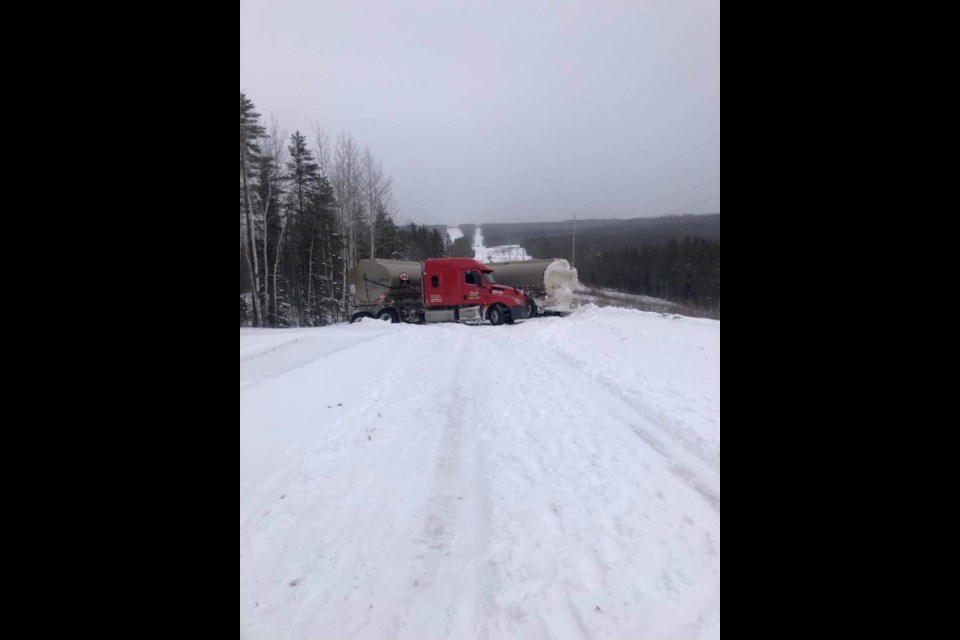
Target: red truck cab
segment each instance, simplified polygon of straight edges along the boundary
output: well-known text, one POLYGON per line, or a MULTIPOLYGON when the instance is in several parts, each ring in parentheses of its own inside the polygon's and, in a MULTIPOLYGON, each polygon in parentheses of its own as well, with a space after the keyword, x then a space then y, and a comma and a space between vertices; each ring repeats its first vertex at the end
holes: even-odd
POLYGON ((528 303, 524 295, 511 286, 496 284, 493 269, 475 260, 464 258, 446 258, 424 260, 422 277, 423 303, 426 309, 477 306, 481 307, 481 318, 486 318, 496 325, 526 319, 529 315, 528 303))

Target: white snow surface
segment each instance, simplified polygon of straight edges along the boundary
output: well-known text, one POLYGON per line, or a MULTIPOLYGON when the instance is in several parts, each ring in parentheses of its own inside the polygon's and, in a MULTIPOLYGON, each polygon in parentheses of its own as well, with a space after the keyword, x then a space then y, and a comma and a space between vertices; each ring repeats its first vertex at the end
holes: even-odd
POLYGON ((371 321, 313 329, 240 331, 240 634, 242 640, 404 639, 595 639, 692 640, 720 638, 720 322, 589 305, 564 318, 539 318, 511 326, 397 325, 371 321))
POLYGON ((447 233, 450 241, 454 242, 464 236, 463 232, 457 227, 447 227, 447 233))
POLYGON ((474 258, 483 263, 508 262, 530 260, 531 257, 521 245, 506 245, 489 248, 484 245, 484 239, 481 227, 477 226, 474 236, 474 258))
POLYGON ((648 311, 655 310, 668 312, 678 305, 667 300, 644 295, 624 293, 609 289, 593 288, 578 283, 573 293, 573 302, 575 306, 590 304, 603 307, 610 306, 639 309, 648 311))

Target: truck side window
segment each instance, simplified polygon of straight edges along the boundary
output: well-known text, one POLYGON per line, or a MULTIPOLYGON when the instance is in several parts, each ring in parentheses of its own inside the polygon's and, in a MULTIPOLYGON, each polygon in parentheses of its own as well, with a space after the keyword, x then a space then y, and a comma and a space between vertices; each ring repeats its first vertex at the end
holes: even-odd
POLYGON ((465 280, 466 284, 471 285, 479 285, 476 272, 465 272, 465 280))
POLYGON ((439 286, 439 276, 432 276, 431 279, 431 284, 433 288, 438 288, 439 286))

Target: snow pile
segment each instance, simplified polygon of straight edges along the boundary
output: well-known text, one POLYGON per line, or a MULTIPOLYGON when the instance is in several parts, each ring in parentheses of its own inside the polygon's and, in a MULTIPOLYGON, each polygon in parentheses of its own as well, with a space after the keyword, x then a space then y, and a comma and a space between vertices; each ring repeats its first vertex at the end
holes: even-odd
POLYGON ((531 259, 531 257, 521 245, 507 245, 487 248, 484 244, 484 239, 481 227, 477 227, 474 236, 474 247, 475 259, 484 263, 496 263, 522 261, 531 259))
POLYGON ((531 258, 522 246, 518 245, 505 245, 487 249, 487 259, 485 262, 491 263, 514 262, 530 260, 531 258))
POLYGON ((448 237, 451 243, 463 237, 463 234, 459 227, 447 227, 447 233, 448 237))
POLYGON ((489 262, 488 254, 489 250, 484 245, 484 240, 481 227, 478 226, 475 230, 474 237, 474 259, 484 263, 489 262))
POLYGON ((708 640, 720 639, 720 322, 589 305, 564 318, 543 318, 507 326, 357 324, 281 331, 240 330, 240 635, 243 640, 396 639, 400 640, 578 638, 708 640))
POLYGON ((575 291, 579 285, 577 271, 570 266, 569 262, 563 259, 557 259, 545 269, 544 278, 545 287, 547 294, 547 302, 554 311, 571 311, 575 291))

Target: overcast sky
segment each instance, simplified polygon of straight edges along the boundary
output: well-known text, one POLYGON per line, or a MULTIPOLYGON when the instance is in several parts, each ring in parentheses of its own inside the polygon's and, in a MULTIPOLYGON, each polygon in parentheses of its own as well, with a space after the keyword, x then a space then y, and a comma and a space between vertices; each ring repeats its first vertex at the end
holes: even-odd
POLYGON ((288 133, 300 128, 312 143, 317 125, 333 136, 345 131, 372 150, 393 180, 398 222, 435 224, 554 221, 572 218, 634 218, 679 212, 720 212, 720 0, 365 0, 240 0, 240 88, 266 118, 273 116, 288 133))

